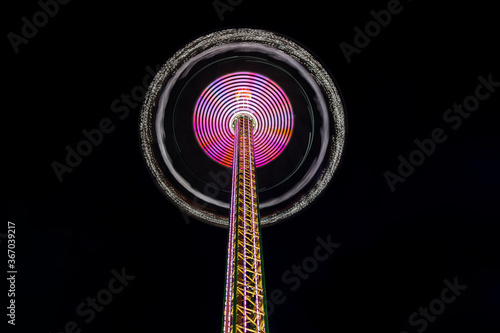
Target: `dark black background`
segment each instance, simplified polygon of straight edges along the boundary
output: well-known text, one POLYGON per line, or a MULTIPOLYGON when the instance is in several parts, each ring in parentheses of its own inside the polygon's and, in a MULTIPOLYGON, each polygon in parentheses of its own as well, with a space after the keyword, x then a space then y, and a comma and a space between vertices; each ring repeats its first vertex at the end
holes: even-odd
MULTIPOLYGON (((410 326, 408 316, 440 296, 446 278, 469 287, 424 329, 428 332, 482 332, 499 330, 500 291, 498 190, 500 183, 498 112, 500 87, 455 131, 441 118, 446 110, 475 92, 479 75, 500 81, 498 42, 498 14, 492 2, 482 1, 454 2, 402 1, 403 10, 348 64, 338 45, 343 41, 352 44, 355 26, 362 28, 372 19, 369 11, 385 9, 388 1, 363 1, 305 2, 245 0, 220 21, 211 1, 71 2, 60 7, 58 12, 16 55, 6 35, 10 32, 20 34, 23 15, 30 19, 40 8, 36 1, 7 2, 3 6, 3 165, 1 233, 6 233, 8 220, 16 223, 17 235, 16 331, 62 332, 67 322, 75 321, 83 332, 219 332, 221 325, 227 231, 184 217, 156 188, 141 157, 138 134, 138 106, 123 121, 110 109, 113 101, 142 83, 147 67, 156 68, 187 42, 207 32, 228 27, 250 27, 267 29, 284 34, 309 48, 331 71, 342 93, 349 122, 344 158, 326 193, 305 212, 287 222, 263 230, 267 293, 280 288, 287 300, 276 307, 270 317, 270 332, 415 332, 423 326, 410 326), (384 171, 397 172, 399 154, 407 157, 416 147, 413 140, 428 138, 433 128, 443 128, 448 138, 392 193, 384 177, 384 171), (51 166, 52 161, 64 162, 66 145, 74 147, 84 138, 81 131, 96 128, 103 118, 110 118, 116 128, 60 183, 51 166), (136 278, 88 324, 75 311, 78 305, 108 286, 113 270, 123 269, 136 278), (313 254, 318 238, 329 237, 342 245, 292 292, 281 275, 313 254)), ((7 283, 2 283, 2 321, 6 323, 7 283)), ((2 272, 7 270, 6 238, 1 243, 2 272)))

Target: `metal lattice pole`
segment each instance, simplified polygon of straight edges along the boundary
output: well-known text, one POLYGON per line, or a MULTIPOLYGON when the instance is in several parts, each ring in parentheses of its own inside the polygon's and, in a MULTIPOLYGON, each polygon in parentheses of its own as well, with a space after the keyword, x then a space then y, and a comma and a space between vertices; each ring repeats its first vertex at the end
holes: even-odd
POLYGON ((235 121, 235 138, 233 156, 233 166, 231 204, 226 281, 223 332, 227 333, 257 332, 262 333, 268 332, 265 299, 265 291, 263 275, 260 233, 260 222, 256 182, 253 143, 253 121, 250 116, 244 114, 237 117, 235 121))

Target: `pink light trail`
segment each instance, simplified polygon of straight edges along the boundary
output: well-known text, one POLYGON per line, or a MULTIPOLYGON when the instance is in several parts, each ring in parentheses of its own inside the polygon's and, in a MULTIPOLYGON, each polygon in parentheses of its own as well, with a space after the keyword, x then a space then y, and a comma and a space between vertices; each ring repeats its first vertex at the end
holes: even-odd
POLYGON ((232 120, 239 113, 250 114, 254 121, 254 139, 255 161, 256 167, 264 165, 275 159, 285 148, 291 138, 293 127, 293 113, 291 104, 285 93, 275 82, 260 74, 249 72, 235 72, 223 76, 215 80, 203 91, 196 104, 193 119, 193 124, 196 137, 203 150, 213 159, 223 165, 231 167, 234 147, 234 137, 232 120))

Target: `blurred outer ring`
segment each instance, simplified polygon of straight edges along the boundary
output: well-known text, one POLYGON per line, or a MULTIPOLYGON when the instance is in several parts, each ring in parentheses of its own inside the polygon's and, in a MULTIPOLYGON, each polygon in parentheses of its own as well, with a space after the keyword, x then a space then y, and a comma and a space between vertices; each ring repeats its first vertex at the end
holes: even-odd
POLYGON ((217 31, 203 36, 189 43, 173 55, 162 67, 156 75, 147 92, 140 116, 140 132, 141 146, 146 163, 152 175, 162 192, 180 209, 191 216, 202 221, 226 228, 230 219, 196 207, 168 181, 156 160, 153 150, 154 138, 152 121, 157 99, 163 88, 164 82, 174 74, 186 61, 200 53, 213 47, 236 42, 253 43, 275 48, 283 52, 306 68, 326 96, 329 110, 333 119, 334 134, 330 136, 329 149, 326 164, 315 184, 295 202, 285 209, 261 218, 261 224, 265 226, 292 217, 310 204, 325 190, 333 175, 340 161, 345 141, 345 120, 343 107, 340 95, 331 77, 318 61, 307 51, 292 41, 284 37, 265 30, 243 28, 217 31))

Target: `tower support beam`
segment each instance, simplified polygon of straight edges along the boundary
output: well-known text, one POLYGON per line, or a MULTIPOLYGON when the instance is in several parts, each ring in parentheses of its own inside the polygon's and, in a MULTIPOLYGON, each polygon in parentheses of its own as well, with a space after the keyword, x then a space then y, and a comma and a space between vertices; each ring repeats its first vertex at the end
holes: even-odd
POLYGON ((235 135, 233 155, 232 176, 231 211, 230 216, 228 250, 223 325, 223 333, 268 333, 265 298, 265 288, 263 275, 262 256, 260 233, 260 221, 256 181, 253 142, 253 121, 250 116, 243 114, 236 117, 235 122, 235 135))

